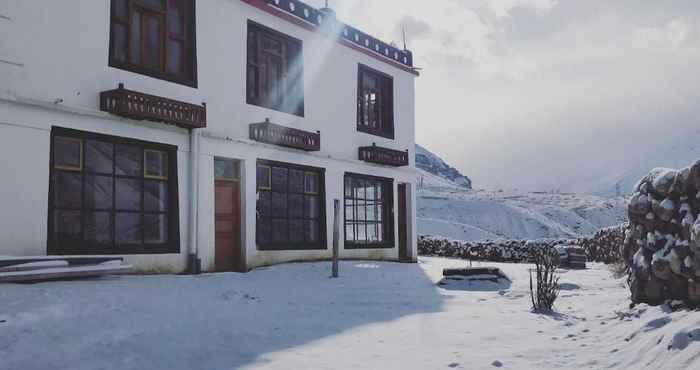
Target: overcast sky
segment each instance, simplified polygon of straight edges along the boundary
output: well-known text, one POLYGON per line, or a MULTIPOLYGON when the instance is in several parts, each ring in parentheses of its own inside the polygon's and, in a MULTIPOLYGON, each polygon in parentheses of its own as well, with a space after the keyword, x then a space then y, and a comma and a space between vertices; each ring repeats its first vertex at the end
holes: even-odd
MULTIPOLYGON (((642 171, 656 165, 681 166, 700 156, 700 0, 330 0, 340 19, 382 39, 400 44, 401 26, 407 29, 409 46, 416 56, 415 64, 423 69, 417 81, 417 142, 434 151, 474 180, 476 187, 592 191, 631 172, 642 171)), ((322 6, 323 0, 310 0, 311 5, 322 6)))

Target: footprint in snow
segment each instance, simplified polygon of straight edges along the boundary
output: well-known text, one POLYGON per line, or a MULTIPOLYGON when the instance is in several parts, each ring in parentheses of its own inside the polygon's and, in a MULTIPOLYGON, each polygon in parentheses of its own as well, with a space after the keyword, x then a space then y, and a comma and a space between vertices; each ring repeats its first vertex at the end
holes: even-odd
POLYGON ((461 364, 457 363, 452 363, 447 366, 450 368, 455 368, 459 366, 461 364))
POLYGON ((503 363, 500 361, 496 360, 492 362, 492 366, 497 367, 499 368, 503 366, 503 363))

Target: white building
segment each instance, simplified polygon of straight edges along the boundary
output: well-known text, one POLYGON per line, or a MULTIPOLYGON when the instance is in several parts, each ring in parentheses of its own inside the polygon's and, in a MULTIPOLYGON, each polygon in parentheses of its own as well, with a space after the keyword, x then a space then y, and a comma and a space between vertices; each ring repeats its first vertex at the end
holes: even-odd
POLYGON ((141 271, 180 272, 200 266, 204 271, 248 270, 259 266, 289 261, 326 259, 332 257, 334 200, 339 201, 340 258, 416 261, 414 130, 414 70, 412 54, 335 20, 332 10, 317 10, 297 0, 123 0, 21 1, 0 0, 0 201, 0 255, 121 255, 141 271))

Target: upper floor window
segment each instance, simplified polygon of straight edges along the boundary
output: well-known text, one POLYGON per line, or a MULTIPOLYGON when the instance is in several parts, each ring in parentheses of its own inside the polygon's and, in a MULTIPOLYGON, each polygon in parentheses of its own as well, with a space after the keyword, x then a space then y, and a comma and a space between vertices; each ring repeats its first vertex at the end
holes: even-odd
POLYGON ((111 0, 111 23, 109 65, 113 67, 127 70, 174 82, 196 87, 195 10, 194 0, 111 0))
POLYGON ((393 139, 394 135, 393 78, 383 73, 362 65, 359 66, 358 82, 357 125, 358 131, 393 139))
POLYGON ((246 91, 247 103, 304 117, 303 65, 302 50, 302 42, 298 40, 269 29, 253 22, 248 21, 247 50, 247 86, 246 91))

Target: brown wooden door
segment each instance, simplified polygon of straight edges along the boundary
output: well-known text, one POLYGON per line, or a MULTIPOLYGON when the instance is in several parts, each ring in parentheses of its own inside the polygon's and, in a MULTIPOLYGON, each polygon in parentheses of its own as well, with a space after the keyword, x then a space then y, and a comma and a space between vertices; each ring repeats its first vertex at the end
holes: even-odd
POLYGON ((236 179, 222 179, 218 175, 215 184, 215 269, 220 272, 229 271, 234 271, 241 272, 245 271, 245 262, 241 244, 241 209, 240 182, 236 179))
POLYGON ((408 222, 408 211, 407 207, 408 203, 407 196, 407 184, 398 184, 398 225, 399 257, 400 262, 409 262, 411 261, 408 249, 408 230, 407 226, 408 222))

